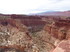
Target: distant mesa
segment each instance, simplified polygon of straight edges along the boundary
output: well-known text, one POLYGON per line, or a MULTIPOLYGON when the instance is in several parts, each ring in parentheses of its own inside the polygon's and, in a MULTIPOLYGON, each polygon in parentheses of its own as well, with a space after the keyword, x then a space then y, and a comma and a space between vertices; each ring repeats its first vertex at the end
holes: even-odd
POLYGON ((63 12, 59 11, 48 11, 40 13, 37 13, 33 15, 38 15, 49 16, 70 16, 70 10, 68 11, 61 11, 63 12))

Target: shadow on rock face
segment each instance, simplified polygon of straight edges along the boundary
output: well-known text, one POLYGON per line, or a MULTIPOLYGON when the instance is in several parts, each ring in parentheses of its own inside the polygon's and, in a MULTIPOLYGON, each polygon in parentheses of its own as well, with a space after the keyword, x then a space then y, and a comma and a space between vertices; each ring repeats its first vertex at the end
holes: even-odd
POLYGON ((0 52, 20 52, 22 51, 12 48, 0 48, 0 52))
POLYGON ((0 23, 4 26, 7 26, 8 24, 8 22, 4 21, 6 22, 2 22, 0 23))

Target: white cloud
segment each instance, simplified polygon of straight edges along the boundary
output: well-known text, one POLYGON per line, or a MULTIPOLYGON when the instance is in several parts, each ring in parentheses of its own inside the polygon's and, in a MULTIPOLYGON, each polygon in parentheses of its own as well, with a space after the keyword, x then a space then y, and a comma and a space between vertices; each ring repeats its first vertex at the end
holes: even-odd
POLYGON ((50 10, 61 10, 59 11, 65 10, 69 10, 70 9, 69 4, 70 6, 70 0, 0 0, 0 12, 3 13, 8 13, 6 14, 10 13, 8 14, 14 13, 19 14, 23 13, 21 14, 34 13, 50 10))
MULTIPOLYGON (((70 6, 69 8, 70 4, 70 0, 64 0, 60 2, 52 5, 52 9, 55 10, 63 11, 66 10, 70 10, 70 6)), ((50 8, 49 7, 49 9, 50 9, 50 8)))

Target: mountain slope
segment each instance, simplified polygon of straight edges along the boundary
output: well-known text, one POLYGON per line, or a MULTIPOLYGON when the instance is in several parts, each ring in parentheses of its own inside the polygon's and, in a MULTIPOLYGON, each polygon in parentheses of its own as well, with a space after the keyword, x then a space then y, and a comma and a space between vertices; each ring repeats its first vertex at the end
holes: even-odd
POLYGON ((44 12, 36 14, 34 15, 41 15, 52 16, 70 16, 70 11, 62 11, 64 12, 56 11, 51 11, 49 12, 44 12))

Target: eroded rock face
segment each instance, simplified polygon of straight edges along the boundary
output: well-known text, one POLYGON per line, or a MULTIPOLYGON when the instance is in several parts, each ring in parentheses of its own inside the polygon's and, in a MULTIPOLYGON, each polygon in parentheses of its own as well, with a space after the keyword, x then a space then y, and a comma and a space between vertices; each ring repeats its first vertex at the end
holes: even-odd
MULTIPOLYGON (((18 50, 22 51, 23 52, 24 51, 24 48, 27 48, 29 46, 29 47, 32 46, 33 43, 32 43, 32 40, 27 29, 26 26, 23 25, 23 24, 20 23, 20 22, 18 23, 19 22, 13 19, 10 19, 10 21, 6 20, 5 21, 1 21, 1 23, 0 23, 0 46, 5 46, 5 47, 0 47, 0 48, 5 48, 5 47, 8 47, 10 49, 10 48, 13 49, 14 48, 14 49, 17 49, 18 48, 18 50), (14 25, 14 26, 13 25, 14 25)), ((8 52, 7 50, 6 52, 8 52)), ((25 50, 27 50, 25 49, 25 50)), ((29 48, 28 48, 29 49, 29 48)), ((30 51, 30 50, 29 51, 30 51)))
MULTIPOLYGON (((31 36, 26 26, 21 23, 19 19, 6 19, 4 22, 3 19, 0 23, 0 48, 1 50, 0 51, 3 52, 49 52, 53 47, 54 49, 54 45, 50 43, 49 44, 50 38, 50 37, 44 30, 42 34, 45 33, 47 34, 45 36, 41 35, 40 37, 40 35, 36 37, 35 38, 32 34, 31 36), (47 42, 46 40, 47 38, 47 42), (41 38, 42 38, 42 39, 41 40, 41 38), (46 39, 45 40, 45 38, 46 38, 46 39)), ((41 33, 40 32, 40 34, 41 34, 41 33)))
MULTIPOLYGON (((42 20, 41 18, 33 18, 34 16, 33 16, 32 17, 30 16, 30 17, 28 16, 27 17, 29 17, 28 19, 24 16, 19 15, 17 16, 17 19, 15 19, 13 18, 11 19, 11 18, 8 18, 8 19, 0 19, 0 48, 1 49, 0 52, 49 52, 50 50, 53 49, 52 51, 55 52, 55 50, 57 51, 60 52, 60 51, 63 52, 64 50, 63 49, 67 49, 63 45, 66 45, 69 46, 69 45, 67 45, 67 43, 65 43, 65 41, 68 42, 70 38, 70 27, 69 26, 70 26, 70 24, 69 23, 70 21, 67 21, 65 22, 65 20, 58 20, 58 21, 57 20, 54 20, 54 21, 50 18, 50 21, 48 20, 47 25, 44 24, 46 23, 46 20, 43 21, 42 23, 40 20, 42 20), (35 31, 31 33, 34 33, 34 34, 31 34, 28 30, 28 28, 25 25, 23 25, 24 23, 27 24, 27 26, 29 26, 33 28, 32 31, 33 31, 33 29, 35 29, 35 31), (38 27, 43 27, 43 26, 41 26, 41 25, 45 25, 44 29, 42 30, 40 29, 41 31, 38 32, 37 29, 35 27, 39 28, 38 27), (61 44, 62 40, 64 40, 64 39, 68 39, 64 41, 64 43, 61 44), (57 47, 63 47, 63 49, 57 47), (27 19, 23 19, 23 17, 27 19), (36 25, 40 25, 38 27, 36 25), (20 17, 22 18, 20 19, 20 17), (34 28, 32 26, 34 26, 34 28), (19 19, 18 19, 19 16, 19 19), (60 45, 60 46, 57 45, 60 45), (23 22, 21 23, 21 22, 23 22), (29 22, 27 23, 27 22, 29 22), (64 44, 62 45, 62 44, 64 44), (20 19, 20 20, 19 19, 20 19), (23 19, 23 20, 22 20, 23 19), (37 19, 38 19, 38 20, 37 19), (23 23, 23 24, 22 24, 23 23), (60 44, 59 43, 60 43, 60 44), (61 45, 60 45, 61 44, 61 45), (55 47, 56 47, 56 48, 55 47), (54 49, 55 48, 55 49, 54 49), (53 50, 54 50, 54 51, 53 50)), ((70 50, 68 50, 69 48, 67 48, 68 51, 70 50)), ((16 15, 14 17, 16 17, 16 15)), ((53 18, 55 19, 54 17, 53 18)), ((51 16, 52 17, 52 16, 51 16)), ((48 17, 49 18, 49 17, 48 17)), ((67 51, 66 52, 67 52, 67 51)))
POLYGON ((53 51, 50 52, 70 52, 70 40, 64 40, 62 41, 61 41, 53 51))
MULTIPOLYGON (((50 24, 47 24, 44 28, 44 30, 48 33, 50 33, 48 34, 55 38, 54 41, 54 43, 53 43, 56 47, 56 48, 51 50, 51 52, 70 52, 69 48, 70 46, 68 41, 70 41, 70 26, 69 28, 70 24, 70 22, 69 24, 70 20, 56 20, 58 21, 54 21, 50 24)), ((45 35, 45 34, 44 33, 44 35, 45 35)), ((50 41, 51 41, 51 40, 50 39, 50 41)))
POLYGON ((54 39, 54 38, 50 36, 50 34, 43 30, 39 32, 36 32, 36 33, 32 35, 34 45, 35 44, 36 44, 40 52, 48 52, 52 49, 55 48, 54 44, 53 44, 55 40, 54 39))
MULTIPOLYGON (((69 20, 58 20, 56 21, 52 21, 52 23, 51 24, 47 24, 44 28, 45 31, 49 33, 49 34, 55 38, 56 38, 55 41, 54 45, 55 43, 56 45, 56 42, 60 42, 61 40, 68 39, 70 38, 70 36, 69 38, 70 34, 69 31, 70 33, 70 29, 69 24, 70 26, 69 20)), ((57 44, 58 44, 59 43, 57 43, 57 44)))

